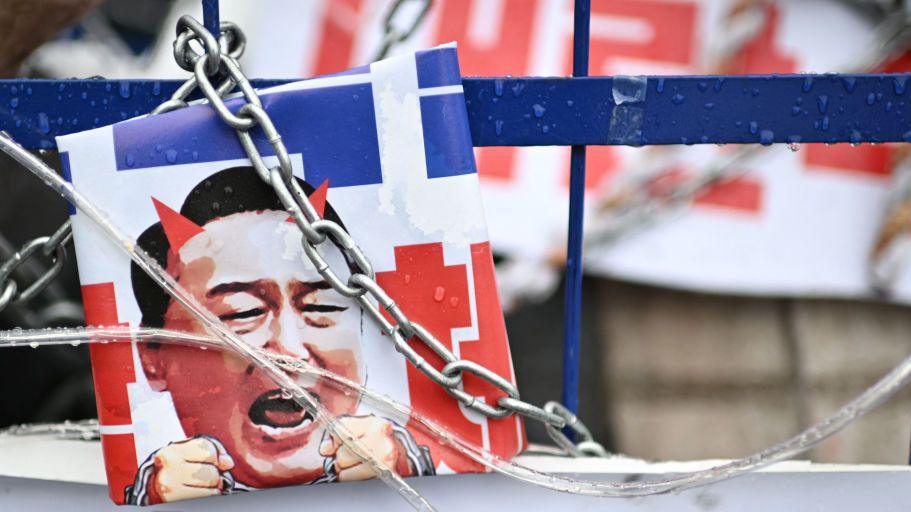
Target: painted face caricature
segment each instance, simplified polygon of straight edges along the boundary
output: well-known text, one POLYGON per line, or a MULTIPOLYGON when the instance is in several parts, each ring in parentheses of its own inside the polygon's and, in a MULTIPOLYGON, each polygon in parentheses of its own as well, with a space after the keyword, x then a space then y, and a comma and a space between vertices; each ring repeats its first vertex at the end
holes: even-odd
MULTIPOLYGON (((357 382, 365 383, 366 369, 361 346, 363 316, 357 303, 331 289, 308 260, 301 247, 301 233, 277 203, 271 190, 260 182, 250 168, 225 170, 201 184, 202 192, 189 196, 181 214, 156 201, 162 228, 146 238, 145 245, 166 244, 166 269, 178 282, 248 344, 259 349, 304 360, 357 382), (216 205, 204 203, 212 189, 231 197, 216 205), (199 206, 214 208, 220 214, 200 223, 199 206), (254 187, 261 195, 244 188, 243 199, 234 198, 236 187, 254 187)), ((188 440, 173 443, 156 452, 140 469, 135 485, 126 492, 131 503, 156 503, 255 488, 322 481, 366 478, 373 475, 304 410, 286 397, 275 384, 245 360, 229 352, 167 344, 139 348, 146 379, 157 390, 169 392, 188 440)), ((329 387, 324 381, 299 380, 332 412, 365 437, 391 466, 404 475, 432 473, 432 464, 405 429, 377 416, 354 416, 359 400, 329 387)), ((143 312, 143 324, 202 334, 205 329, 179 305, 151 292, 134 268, 134 289, 143 312)), ((345 263, 337 250, 326 254, 334 268, 344 268, 345 263)))

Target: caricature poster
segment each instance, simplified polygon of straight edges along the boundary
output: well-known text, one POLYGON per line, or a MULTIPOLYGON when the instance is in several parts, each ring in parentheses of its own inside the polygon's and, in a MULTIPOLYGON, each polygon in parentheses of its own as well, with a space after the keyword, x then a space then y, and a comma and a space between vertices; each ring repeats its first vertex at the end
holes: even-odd
MULTIPOLYGON (((517 417, 492 421, 466 410, 407 362, 355 303, 327 286, 301 250, 301 234, 270 188, 257 177, 234 134, 207 104, 164 113, 57 139, 67 177, 192 294, 250 345, 274 353, 303 359, 407 404, 465 439, 508 458, 524 448, 524 430, 517 417)), ((403 309, 461 357, 478 362, 512 381, 514 377, 496 286, 454 44, 397 57, 343 73, 261 91, 262 100, 291 153, 295 175, 323 216, 344 226, 372 260, 378 281, 403 309)), ((303 410, 246 361, 227 352, 168 344, 134 343, 93 346, 92 358, 103 445, 111 497, 117 503, 150 504, 279 486, 362 479, 372 474, 303 410)), ((111 244, 82 214, 73 212, 73 229, 88 324, 157 327, 202 333, 202 327, 111 244)), ((413 476, 478 471, 482 468, 410 427, 408 417, 391 417, 312 379, 301 383, 400 475, 413 476)), ((493 401, 500 393, 468 375, 465 390, 493 401)), ((267 140, 256 139, 263 154, 272 155, 267 140)), ((333 268, 344 268, 341 254, 334 252, 333 268)))

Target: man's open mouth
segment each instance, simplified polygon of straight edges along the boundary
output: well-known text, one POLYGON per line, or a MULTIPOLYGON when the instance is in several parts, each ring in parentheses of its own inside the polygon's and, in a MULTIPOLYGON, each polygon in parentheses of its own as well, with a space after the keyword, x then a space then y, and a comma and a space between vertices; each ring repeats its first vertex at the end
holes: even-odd
POLYGON ((292 399, 283 397, 281 391, 273 390, 262 394, 252 404, 248 412, 250 420, 257 425, 262 425, 274 428, 291 428, 299 426, 306 422, 309 423, 313 421, 312 415, 292 399))

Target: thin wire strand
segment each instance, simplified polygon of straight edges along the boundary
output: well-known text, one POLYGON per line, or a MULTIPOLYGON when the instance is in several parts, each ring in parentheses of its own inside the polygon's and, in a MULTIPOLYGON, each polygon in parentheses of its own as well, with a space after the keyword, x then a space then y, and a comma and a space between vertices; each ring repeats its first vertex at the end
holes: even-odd
MULTIPOLYGON (((323 378, 341 392, 357 391, 371 405, 382 411, 411 418, 410 425, 415 425, 444 445, 450 446, 462 454, 487 468, 523 482, 557 491, 597 497, 633 497, 660 494, 711 484, 748 473, 777 462, 788 459, 811 448, 840 431, 883 402, 911 382, 911 356, 905 359, 891 371, 856 398, 824 420, 777 445, 744 458, 702 470, 648 481, 626 482, 602 482, 579 479, 538 471, 500 457, 459 437, 419 412, 386 396, 324 369, 315 367, 304 361, 254 350, 260 356, 283 371, 323 378)), ((111 327, 76 329, 0 331, 0 348, 125 341, 177 343, 221 348, 225 345, 215 337, 159 329, 111 327)))

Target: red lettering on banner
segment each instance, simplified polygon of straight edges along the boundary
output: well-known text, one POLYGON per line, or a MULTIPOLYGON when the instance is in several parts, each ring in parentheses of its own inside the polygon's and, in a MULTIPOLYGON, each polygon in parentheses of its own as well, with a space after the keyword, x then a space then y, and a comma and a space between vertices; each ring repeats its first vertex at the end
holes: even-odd
MULTIPOLYGON (((467 265, 444 265, 442 243, 429 243, 395 248, 396 270, 377 273, 377 280, 397 302, 409 304, 408 314, 423 325, 449 349, 453 347, 451 329, 471 326, 471 317, 467 265)), ((511 377, 510 361, 501 312, 497 303, 490 250, 477 248, 479 244, 472 246, 472 263, 482 265, 481 269, 475 269, 475 281, 480 339, 459 344, 461 355, 511 377), (489 317, 491 302, 501 325, 489 317), (484 255, 490 263, 484 265, 484 255)), ((464 440, 482 447, 483 441, 481 426, 468 420, 454 399, 409 363, 406 368, 411 406, 415 411, 433 418, 464 440)), ((441 462, 458 472, 482 471, 483 467, 448 447, 443 447, 417 427, 413 430, 420 443, 430 446, 434 462, 438 467, 441 462)), ((499 422, 492 419, 489 423, 491 452, 510 457, 516 453, 518 445, 516 425, 513 420, 499 422), (506 428, 511 428, 512 438, 507 436, 506 428), (512 427, 503 427, 498 423, 508 424, 512 427)), ((439 369, 443 367, 440 358, 420 342, 413 339, 408 343, 422 356, 439 369)), ((480 389, 477 381, 466 374, 464 384, 467 391, 489 399, 498 395, 489 388, 480 389)))
MULTIPOLYGON (((619 58, 668 63, 688 66, 693 63, 698 42, 696 28, 698 10, 695 2, 656 0, 633 0, 621 1, 597 0, 592 3, 592 22, 590 52, 591 74, 615 74, 615 65, 612 61, 619 58), (599 29, 603 22, 617 24, 599 29), (615 30, 621 26, 629 30, 615 30)), ((567 31, 568 39, 567 50, 565 59, 567 72, 571 71, 572 54, 571 33, 567 31)))
POLYGON ((315 62, 312 70, 304 70, 303 76, 321 75, 339 72, 359 63, 353 62, 355 44, 358 34, 364 29, 360 25, 360 15, 367 2, 363 0, 335 0, 325 3, 320 25, 322 36, 318 38, 318 43, 315 62))
MULTIPOLYGON (((439 44, 457 40, 461 73, 466 76, 499 76, 509 74, 519 76, 527 75, 530 68, 531 42, 535 15, 538 9, 538 0, 505 0, 498 2, 475 0, 447 0, 439 3, 439 15, 434 40, 439 44), (480 30, 471 24, 483 19, 494 20, 494 25, 480 30)), ((480 178, 498 181, 510 181, 514 175, 518 150, 511 147, 484 148, 477 150, 477 165, 480 178)))
MULTIPOLYGON (((761 183, 747 177, 742 176, 718 182, 695 196, 692 203, 696 206, 703 206, 714 207, 750 213, 757 213, 761 211, 763 199, 763 187, 761 183)), ((658 197, 671 195, 673 188, 682 184, 687 178, 687 173, 677 167, 655 177, 646 184, 648 192, 653 196, 658 197)))
MULTIPOLYGON (((99 423, 103 426, 132 425, 127 385, 136 381, 131 344, 125 343, 114 343, 104 345, 92 344, 90 350, 99 423)), ((133 433, 119 434, 102 434, 102 444, 110 496, 115 503, 123 503, 125 488, 133 483, 138 468, 133 433)), ((83 300, 87 325, 103 326, 126 325, 119 322, 114 284, 109 282, 82 286, 83 300)))
POLYGON ((765 15, 764 24, 757 35, 743 45, 736 57, 724 71, 728 74, 754 74, 793 73, 797 71, 797 62, 795 57, 784 52, 778 45, 778 29, 780 25, 780 12, 776 5, 770 3, 765 5, 765 15))
MULTIPOLYGON (((698 40, 696 28, 698 11, 696 3, 664 0, 635 0, 621 1, 597 0, 592 3, 592 25, 590 51, 591 75, 616 75, 619 67, 616 61, 621 59, 674 64, 682 66, 691 66, 694 62, 698 40), (628 30, 615 30, 621 26, 628 30)), ((620 170, 621 161, 617 148, 602 146, 588 147, 585 186, 587 191, 599 188, 620 170)), ((567 74, 571 72, 572 52, 571 32, 567 32, 564 56, 564 68, 567 74)), ((568 184, 568 174, 564 174, 563 184, 568 184)))

